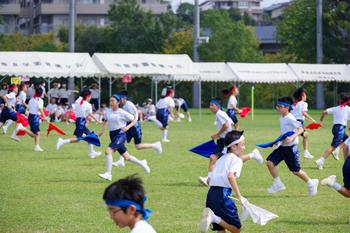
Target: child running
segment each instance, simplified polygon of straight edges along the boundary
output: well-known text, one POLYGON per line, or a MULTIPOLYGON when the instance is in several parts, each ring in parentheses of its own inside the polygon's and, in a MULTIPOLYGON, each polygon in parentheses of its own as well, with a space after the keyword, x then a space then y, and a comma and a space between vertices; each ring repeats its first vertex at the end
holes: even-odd
MULTIPOLYGON (((139 117, 138 111, 135 105, 129 100, 128 99, 128 95, 127 91, 123 91, 118 94, 119 95, 121 99, 122 104, 122 108, 127 112, 133 115, 136 120, 136 124, 129 129, 126 133, 127 142, 129 143, 133 138, 135 147, 137 150, 148 149, 153 149, 159 154, 163 153, 162 152, 162 147, 160 142, 159 141, 154 143, 141 143, 142 141, 142 131, 141 126, 138 120, 138 115, 139 117)), ((124 156, 120 156, 119 160, 113 164, 116 166, 125 166, 124 156)), ((126 123, 129 124, 130 122, 126 123)))
MULTIPOLYGON (((318 169, 322 170, 326 159, 328 158, 330 154, 348 138, 346 131, 347 122, 350 118, 350 107, 348 106, 350 102, 350 97, 345 94, 340 94, 340 105, 335 107, 329 108, 322 112, 320 120, 321 125, 324 126, 323 121, 324 117, 329 114, 333 114, 333 126, 332 130, 333 138, 331 146, 326 149, 321 157, 317 161, 316 159, 316 164, 318 169)), ((338 154, 332 154, 336 160, 339 160, 338 154)))
POLYGON ((212 223, 212 230, 220 232, 224 232, 227 230, 233 233, 237 233, 240 232, 241 225, 238 214, 237 207, 231 197, 233 190, 237 198, 242 203, 245 199, 241 194, 236 180, 240 175, 243 166, 243 162, 239 155, 243 155, 245 144, 243 132, 233 130, 235 131, 228 132, 224 140, 224 144, 227 149, 227 153, 222 156, 217 162, 210 177, 210 187, 207 196, 206 203, 206 207, 203 211, 202 218, 200 225, 200 232, 207 233, 209 228, 212 223))
MULTIPOLYGON (((291 114, 295 117, 297 121, 301 122, 302 127, 304 128, 304 123, 305 119, 305 118, 313 122, 317 122, 307 113, 308 109, 308 105, 306 101, 307 97, 307 95, 306 91, 302 88, 298 88, 294 93, 295 103, 294 101, 293 108, 291 114)), ((308 159, 312 159, 313 157, 311 153, 309 152, 308 147, 309 143, 308 142, 308 137, 309 139, 308 133, 304 130, 304 132, 300 135, 303 137, 304 157, 308 159)))
POLYGON ((317 193, 318 179, 310 179, 306 172, 301 170, 299 161, 298 140, 298 136, 302 134, 304 130, 303 129, 300 122, 296 120, 294 116, 290 112, 293 101, 291 97, 282 97, 278 99, 276 107, 277 111, 281 115, 280 120, 280 130, 282 135, 290 131, 294 131, 293 135, 286 138, 281 145, 270 154, 267 159, 267 166, 271 175, 274 179, 273 183, 271 187, 267 189, 267 193, 275 193, 286 189, 279 176, 277 167, 280 162, 284 160, 290 171, 295 175, 307 183, 307 188, 309 196, 315 196, 317 193))
POLYGON ((237 87, 236 86, 232 86, 230 89, 226 89, 222 91, 223 95, 226 97, 230 96, 227 104, 227 113, 228 115, 232 120, 234 124, 235 129, 237 130, 239 129, 238 120, 236 116, 236 113, 239 113, 238 114, 242 112, 242 110, 237 107, 237 104, 238 102, 236 97, 239 93, 239 91, 237 87))
MULTIPOLYGON (((0 128, 3 127, 3 133, 6 134, 7 132, 8 127, 15 121, 16 123, 17 119, 17 118, 15 110, 16 100, 16 96, 18 92, 18 87, 15 85, 11 84, 8 88, 8 94, 2 96, 3 102, 5 103, 3 108, 1 112, 0 123, 0 128)), ((11 138, 14 140, 19 141, 19 140, 16 135, 12 134, 11 138)))
POLYGON ((322 180, 321 183, 322 185, 326 185, 331 188, 332 188, 345 197, 350 198, 350 153, 349 155, 350 147, 350 138, 348 138, 344 143, 343 149, 344 157, 344 164, 342 169, 343 175, 343 180, 344 184, 343 186, 340 184, 336 182, 336 176, 332 175, 322 180))
POLYGON ((18 113, 25 114, 27 107, 28 107, 26 103, 27 95, 26 93, 27 89, 27 85, 23 83, 19 86, 19 92, 17 97, 16 106, 16 110, 18 113))
MULTIPOLYGON (((77 143, 80 141, 79 138, 90 133, 90 131, 86 126, 86 119, 89 117, 93 118, 96 122, 101 123, 101 122, 96 119, 92 111, 92 107, 90 103, 89 103, 91 99, 91 94, 90 90, 86 89, 84 89, 81 94, 81 95, 77 100, 75 104, 76 120, 75 125, 76 123, 76 128, 74 132, 75 138, 64 139, 60 138, 59 138, 57 143, 56 145, 56 149, 58 150, 64 145, 71 143, 77 143)), ((89 144, 89 157, 92 158, 92 159, 101 155, 101 152, 95 152, 93 144, 89 144)))
POLYGON ((127 160, 142 167, 147 174, 150 174, 150 169, 147 164, 147 161, 145 160, 140 161, 135 157, 129 154, 125 146, 126 136, 126 132, 132 127, 136 124, 137 120, 134 116, 119 107, 121 102, 121 98, 117 95, 110 96, 110 109, 107 109, 104 117, 105 121, 102 130, 99 134, 101 137, 108 125, 110 136, 111 142, 105 151, 106 159, 106 172, 102 174, 99 174, 100 177, 112 181, 112 167, 113 159, 112 154, 116 151, 127 160), (128 124, 126 123, 131 122, 128 124))
POLYGON ((105 190, 103 196, 103 200, 104 200, 111 218, 118 227, 121 228, 127 227, 131 229, 130 233, 156 233, 153 227, 146 221, 149 217, 151 211, 145 208, 145 203, 147 199, 143 185, 142 181, 140 178, 133 175, 117 181, 108 186, 105 190))
MULTIPOLYGON (((224 139, 227 133, 231 132, 233 123, 231 118, 223 111, 223 108, 219 101, 215 99, 211 99, 209 109, 210 107, 211 112, 215 114, 215 123, 217 127, 218 132, 212 135, 211 138, 216 141, 217 146, 215 152, 210 156, 209 161, 208 172, 208 176, 204 177, 200 176, 198 181, 207 187, 210 183, 210 179, 211 173, 214 167, 216 162, 223 154, 222 152, 224 148, 224 139)), ((244 155, 240 157, 243 161, 243 162, 247 161, 251 159, 258 160, 256 161, 260 164, 264 163, 260 153, 256 148, 250 154, 244 155)))
POLYGON ((181 121, 181 108, 185 113, 187 117, 188 121, 188 122, 192 122, 191 116, 188 107, 189 109, 187 102, 182 98, 174 98, 176 113, 176 115, 177 119, 181 121))

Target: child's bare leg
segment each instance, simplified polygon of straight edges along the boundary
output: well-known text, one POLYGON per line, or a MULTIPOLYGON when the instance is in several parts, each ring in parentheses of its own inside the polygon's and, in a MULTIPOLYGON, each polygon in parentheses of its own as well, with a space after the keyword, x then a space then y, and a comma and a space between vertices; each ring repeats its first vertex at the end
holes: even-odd
POLYGON ((279 177, 278 176, 278 169, 274 164, 273 162, 269 161, 267 161, 267 166, 270 173, 273 178, 279 177))
MULTIPOLYGON (((222 219, 221 219, 220 223, 218 224, 222 227, 226 229, 232 233, 239 233, 240 231, 240 229, 234 226, 227 223, 222 219)), ((227 232, 224 230, 222 231, 218 231, 221 232, 227 232)))
POLYGON ((311 179, 310 178, 303 170, 299 170, 298 172, 293 172, 294 176, 295 175, 304 181, 307 182, 311 179))

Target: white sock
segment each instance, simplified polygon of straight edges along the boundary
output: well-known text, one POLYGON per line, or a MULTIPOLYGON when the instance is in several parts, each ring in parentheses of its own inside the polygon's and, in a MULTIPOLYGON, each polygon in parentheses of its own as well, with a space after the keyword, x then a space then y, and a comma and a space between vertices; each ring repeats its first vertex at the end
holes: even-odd
POLYGON ((275 179, 274 177, 274 182, 280 184, 282 183, 280 177, 276 177, 275 179))
POLYGON ((16 137, 18 136, 16 135, 17 133, 16 127, 13 132, 11 137, 15 138, 16 137))
POLYGON ((321 156, 319 160, 323 163, 325 162, 325 160, 323 156, 321 156))
POLYGON ((125 162, 125 161, 124 157, 120 155, 119 160, 116 162, 120 163, 118 162, 123 163, 125 162))
POLYGON ((250 159, 254 159, 255 157, 255 153, 252 152, 248 154, 248 155, 250 159))
POLYGON ((314 184, 312 180, 310 178, 307 182, 307 186, 313 186, 314 184))
POLYGON ((70 143, 70 139, 63 139, 62 142, 63 146, 65 144, 69 144, 70 143))
POLYGON ((89 152, 92 153, 94 152, 94 145, 93 144, 89 144, 89 152))
POLYGON ((109 155, 106 155, 106 173, 111 174, 112 168, 112 166, 113 158, 111 154, 107 154, 109 155))
POLYGON ((212 217, 213 223, 219 224, 221 221, 222 220, 221 217, 218 216, 213 213, 212 217))
POLYGON ((157 121, 156 117, 150 117, 149 119, 153 121, 159 128, 162 128, 163 127, 162 123, 158 120, 157 121))
POLYGON ((332 188, 336 190, 337 191, 339 191, 342 187, 343 186, 338 183, 336 181, 332 186, 332 188))
POLYGON ((129 161, 138 165, 144 168, 144 163, 143 165, 142 161, 131 155, 130 156, 130 160, 129 161))
POLYGON ((167 136, 168 130, 163 130, 162 133, 162 139, 165 140, 167 139, 167 136))
POLYGON ((4 127, 8 128, 13 122, 13 120, 7 120, 4 126, 4 127))

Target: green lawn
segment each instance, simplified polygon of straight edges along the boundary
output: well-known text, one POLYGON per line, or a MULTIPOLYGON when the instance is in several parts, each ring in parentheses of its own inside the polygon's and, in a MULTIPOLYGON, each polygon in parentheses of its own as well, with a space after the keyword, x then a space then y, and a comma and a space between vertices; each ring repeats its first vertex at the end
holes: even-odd
MULTIPOLYGON (((117 229, 110 219, 102 200, 103 189, 110 183, 99 178, 97 174, 105 171, 104 156, 92 160, 87 156, 88 147, 85 142, 78 144, 64 146, 60 151, 56 151, 55 146, 58 136, 54 133, 48 137, 42 136, 41 145, 45 152, 41 153, 33 152, 33 140, 26 136, 20 143, 13 142, 8 135, 0 135, 0 232, 128 232, 130 231, 117 229)), ((125 168, 113 168, 113 180, 118 179, 137 172, 143 178, 148 198, 147 207, 154 211, 149 221, 159 233, 198 232, 198 224, 202 210, 205 206, 207 189, 199 184, 197 180, 198 175, 207 175, 207 159, 188 152, 188 149, 209 139, 210 135, 215 132, 214 116, 205 109, 201 118, 193 111, 193 122, 170 123, 169 138, 171 142, 163 145, 164 154, 160 156, 153 151, 135 151, 133 144, 128 145, 129 152, 139 158, 146 159, 151 168, 151 175, 146 175, 141 168, 129 163, 125 168)), ((280 166, 281 178, 286 185, 286 191, 273 195, 266 194, 266 190, 272 181, 265 165, 260 166, 254 161, 249 161, 245 165, 238 182, 242 193, 250 202, 276 213, 280 217, 264 226, 256 225, 249 221, 243 223, 243 232, 318 232, 350 232, 350 202, 329 188, 319 186, 319 194, 312 198, 308 197, 305 184, 289 173, 283 162, 280 166)), ((245 130, 247 152, 251 151, 255 144, 269 141, 279 136, 279 116, 272 110, 256 110, 255 122, 249 118, 240 120, 241 129, 245 130)), ((344 160, 336 161, 330 157, 326 162, 324 170, 320 171, 316 169, 314 160, 301 159, 302 168, 312 177, 322 178, 336 173, 338 181, 342 182, 341 168, 344 160)), ((331 117, 326 118, 326 128, 310 132, 310 150, 317 158, 331 142, 331 117)), ((144 142, 152 142, 160 139, 161 134, 154 123, 142 123, 144 142)), ((68 126, 60 122, 58 125, 71 135, 75 125, 68 126)), ((102 138, 102 150, 109 144, 107 133, 102 138)), ((100 126, 92 124, 88 128, 99 132, 100 126)), ((265 158, 271 151, 265 148, 262 152, 265 158)), ((319 112, 311 111, 311 115, 318 119, 319 112)), ((44 132, 48 126, 45 122, 41 127, 44 132)), ((113 159, 117 159, 119 155, 115 153, 113 159)))

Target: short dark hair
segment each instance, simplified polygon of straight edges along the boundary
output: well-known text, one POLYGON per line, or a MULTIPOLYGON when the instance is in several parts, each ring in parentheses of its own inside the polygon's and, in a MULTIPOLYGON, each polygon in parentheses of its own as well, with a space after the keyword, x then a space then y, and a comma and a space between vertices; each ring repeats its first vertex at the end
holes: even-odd
POLYGON ((85 88, 81 91, 80 96, 84 98, 85 98, 90 95, 91 95, 91 91, 89 89, 85 88))
POLYGON ((289 104, 290 104, 289 111, 293 110, 292 109, 293 99, 290 97, 288 96, 284 96, 286 97, 282 97, 278 98, 279 103, 280 102, 283 102, 289 104))
POLYGON ((41 97, 43 93, 43 89, 41 87, 37 87, 35 90, 35 95, 39 97, 40 95, 41 97))
POLYGON ((126 97, 128 96, 128 91, 124 90, 121 91, 117 94, 124 97, 126 97))
MULTIPOLYGON (((103 200, 106 201, 125 200, 129 200, 134 202, 140 205, 143 210, 144 206, 144 203, 145 193, 143 185, 142 179, 135 174, 134 175, 128 176, 115 182, 114 182, 107 187, 104 192, 103 196, 103 200)), ((125 213, 126 209, 127 208, 122 208, 125 213)))
POLYGON ((299 89, 296 89, 293 95, 293 96, 295 99, 296 100, 300 101, 302 99, 302 95, 305 93, 306 95, 306 90, 302 88, 297 88, 299 89))
POLYGON ((350 100, 350 96, 346 93, 342 93, 341 92, 340 97, 341 104, 346 102, 350 100))
POLYGON ((232 142, 237 140, 243 135, 244 131, 240 131, 234 130, 226 134, 224 141, 224 145, 227 146, 231 144, 232 142))

